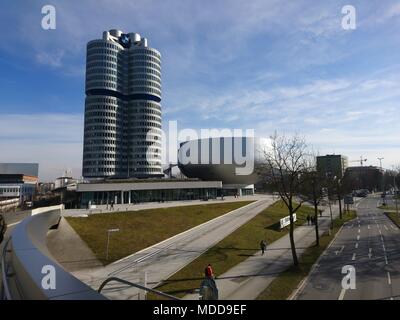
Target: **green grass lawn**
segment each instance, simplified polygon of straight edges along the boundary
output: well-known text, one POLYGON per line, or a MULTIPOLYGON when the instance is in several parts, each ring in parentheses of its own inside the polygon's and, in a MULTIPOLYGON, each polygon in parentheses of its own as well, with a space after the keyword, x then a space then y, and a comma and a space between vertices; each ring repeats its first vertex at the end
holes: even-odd
POLYGON ((386 217, 387 215, 400 229, 400 220, 399 215, 395 212, 385 212, 386 217))
POLYGON ((343 215, 343 221, 338 218, 334 220, 334 226, 333 231, 330 236, 326 231, 320 238, 320 246, 313 246, 308 248, 299 259, 299 267, 292 266, 275 278, 267 288, 258 296, 257 300, 284 300, 288 298, 293 291, 297 288, 300 283, 309 273, 313 265, 328 246, 340 228, 344 223, 353 219, 357 216, 355 211, 351 211, 343 215))
POLYGON ((139 210, 139 211, 93 214, 86 217, 67 217, 66 219, 72 227, 87 244, 99 260, 104 264, 113 262, 171 237, 177 234, 243 206, 249 204, 254 201, 241 201, 239 202, 232 202, 198 205, 139 210), (109 252, 109 260, 106 260, 107 229, 120 228, 119 232, 112 233, 110 237, 109 252))
MULTIPOLYGON (((384 206, 382 205, 377 208, 385 210, 390 210, 395 211, 396 209, 396 207, 394 206, 386 206, 388 205, 384 206)), ((398 208, 400 212, 400 203, 398 207, 398 208)))
MULTIPOLYGON (((185 267, 176 273, 156 289, 180 297, 198 288, 204 276, 204 269, 208 263, 212 264, 214 272, 216 276, 220 275, 227 271, 234 266, 251 256, 259 250, 259 244, 262 239, 266 239, 267 243, 271 243, 288 233, 288 227, 281 231, 279 223, 280 219, 288 215, 288 211, 281 200, 266 209, 207 251, 185 267)), ((302 206, 297 213, 297 220, 296 225, 303 225, 306 221, 306 216, 315 212, 312 208, 306 206, 302 206)), ((159 299, 160 297, 152 294, 148 294, 147 299, 159 299)))

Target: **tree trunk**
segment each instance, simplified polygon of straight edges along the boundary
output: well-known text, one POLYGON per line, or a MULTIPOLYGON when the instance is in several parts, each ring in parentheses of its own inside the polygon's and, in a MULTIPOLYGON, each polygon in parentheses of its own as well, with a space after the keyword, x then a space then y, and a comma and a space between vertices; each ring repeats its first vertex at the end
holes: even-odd
POLYGON ((318 205, 316 201, 314 201, 314 207, 315 223, 316 240, 316 246, 319 246, 319 237, 318 220, 318 205))
POLYGON ((298 266, 298 260, 295 246, 294 237, 294 227, 293 214, 293 210, 291 202, 290 203, 289 209, 290 221, 290 227, 289 231, 290 239, 291 249, 293 260, 293 262, 294 266, 298 266))
POLYGON ((313 194, 314 212, 315 229, 316 235, 316 246, 319 246, 319 238, 318 221, 318 205, 316 192, 315 179, 313 181, 313 194))

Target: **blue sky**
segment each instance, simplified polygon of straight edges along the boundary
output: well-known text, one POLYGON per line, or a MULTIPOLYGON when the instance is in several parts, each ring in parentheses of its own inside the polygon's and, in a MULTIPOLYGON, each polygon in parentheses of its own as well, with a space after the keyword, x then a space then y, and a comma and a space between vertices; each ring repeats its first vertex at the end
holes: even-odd
POLYGON ((377 157, 386 157, 382 164, 387 168, 400 163, 400 36, 400 2, 387 0, 305 1, 301 0, 203 1, 121 1, 84 0, 80 1, 36 1, 11 0, 2 2, 0 21, 2 36, 0 43, 0 161, 39 162, 41 180, 52 179, 67 169, 72 169, 74 176, 80 176, 82 148, 84 97, 85 49, 87 41, 101 37, 103 31, 115 28, 138 33, 148 38, 149 45, 158 49, 162 54, 162 69, 164 126, 171 120, 177 120, 179 128, 255 128, 257 136, 267 137, 274 131, 303 134, 319 153, 342 153, 355 160, 362 155, 368 159, 368 165, 378 165, 377 157), (58 24, 56 30, 42 30, 41 25, 41 7, 47 4, 55 5, 58 24), (357 30, 345 30, 341 28, 342 7, 349 4, 356 8, 357 30))

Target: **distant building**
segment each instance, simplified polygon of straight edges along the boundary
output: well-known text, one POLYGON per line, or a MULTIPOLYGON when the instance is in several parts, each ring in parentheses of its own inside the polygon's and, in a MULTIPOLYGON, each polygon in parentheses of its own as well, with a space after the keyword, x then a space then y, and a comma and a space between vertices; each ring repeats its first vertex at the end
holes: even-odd
POLYGON ((348 166, 348 159, 346 156, 340 155, 336 155, 332 154, 334 155, 317 156, 317 170, 323 175, 331 175, 332 177, 337 176, 335 177, 342 178, 344 175, 345 171, 348 166))
POLYGON ((355 166, 347 168, 345 174, 347 179, 351 182, 355 189, 367 189, 371 191, 380 190, 382 185, 383 170, 379 167, 373 166, 355 166))
POLYGON ((43 183, 39 183, 38 186, 38 193, 42 195, 46 194, 52 191, 55 187, 55 183, 53 182, 47 182, 43 183))
POLYGON ((37 191, 38 181, 39 163, 0 163, 0 200, 14 199, 19 198, 21 203, 32 200, 37 191))
POLYGON ((54 189, 64 188, 71 184, 76 183, 76 179, 75 179, 71 177, 63 176, 64 177, 59 177, 55 180, 54 185, 54 189))
POLYGON ((32 201, 35 194, 36 194, 38 182, 38 177, 21 174, 0 174, 0 199, 4 200, 9 199, 15 198, 19 198, 21 204, 25 201, 32 201))
POLYGON ((38 177, 39 169, 39 164, 37 163, 0 163, 0 174, 22 174, 27 176, 31 176, 38 177))

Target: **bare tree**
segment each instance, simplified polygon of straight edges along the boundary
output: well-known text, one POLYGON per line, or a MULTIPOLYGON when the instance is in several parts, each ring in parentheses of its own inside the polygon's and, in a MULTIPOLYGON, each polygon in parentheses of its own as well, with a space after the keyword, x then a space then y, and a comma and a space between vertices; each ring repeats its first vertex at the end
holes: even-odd
POLYGON ((318 208, 320 204, 324 197, 324 193, 323 191, 325 179, 318 171, 312 169, 312 166, 310 166, 310 171, 305 174, 307 178, 303 184, 301 191, 303 198, 313 204, 314 210, 315 233, 316 237, 316 246, 319 246, 319 225, 318 218, 319 210, 318 208))
POLYGON ((297 135, 288 137, 284 135, 279 135, 275 132, 271 139, 271 145, 270 149, 263 150, 264 160, 260 168, 260 174, 264 177, 265 181, 273 191, 277 192, 288 210, 290 221, 289 232, 292 255, 294 265, 298 266, 298 261, 295 244, 294 235, 294 220, 293 216, 302 205, 303 200, 296 198, 300 193, 303 184, 307 178, 306 174, 309 170, 309 160, 308 147, 304 138, 297 135))

